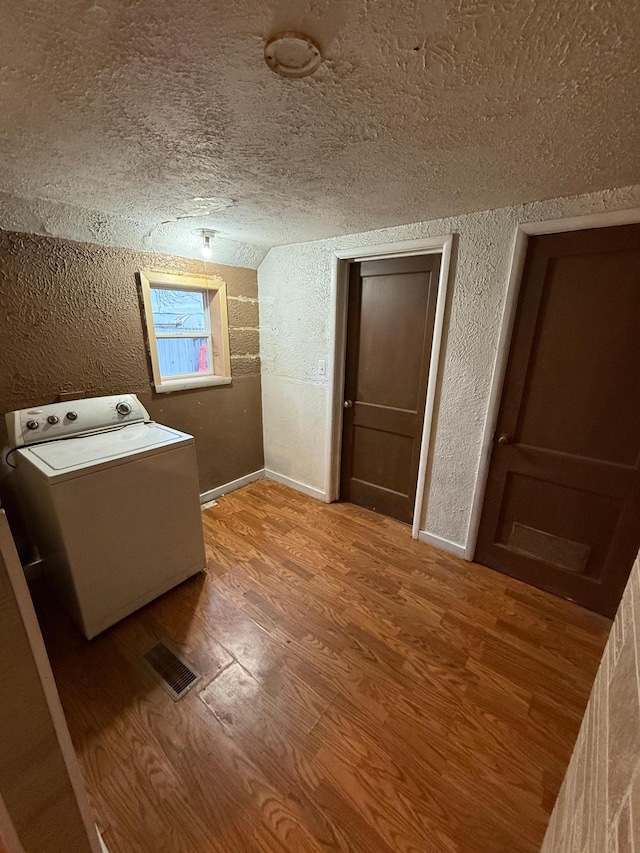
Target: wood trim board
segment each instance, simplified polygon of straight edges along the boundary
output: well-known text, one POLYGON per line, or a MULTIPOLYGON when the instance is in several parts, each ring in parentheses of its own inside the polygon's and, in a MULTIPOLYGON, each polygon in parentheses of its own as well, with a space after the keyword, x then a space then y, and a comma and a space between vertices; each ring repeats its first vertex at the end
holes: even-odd
POLYGON ((25 853, 37 853, 42 850, 63 851, 73 842, 75 853, 102 853, 82 776, 74 750, 31 598, 4 511, 0 510, 0 597, 1 623, 11 634, 11 642, 2 641, 3 667, 7 692, 4 696, 5 712, 11 714, 5 733, 12 751, 2 763, 3 771, 0 775, 0 794, 25 853), (55 790, 41 784, 44 777, 55 783, 55 790), (19 779, 12 769, 21 764, 19 779), (14 713, 15 708, 23 709, 24 713, 14 713))

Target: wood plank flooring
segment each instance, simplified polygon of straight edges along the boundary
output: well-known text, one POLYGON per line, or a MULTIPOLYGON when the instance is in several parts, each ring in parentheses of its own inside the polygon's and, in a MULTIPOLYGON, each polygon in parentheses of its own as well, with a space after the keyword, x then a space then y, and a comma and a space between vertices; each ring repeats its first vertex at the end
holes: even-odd
POLYGON ((209 572, 191 579, 88 644, 50 603, 38 606, 59 689, 99 826, 111 853, 525 853, 539 850, 546 824, 567 765, 610 625, 610 621, 486 568, 463 561, 411 540, 407 526, 348 504, 325 505, 264 479, 224 498, 203 514, 209 560, 209 572), (140 656, 161 638, 176 644, 205 678, 177 704, 139 666, 140 656))

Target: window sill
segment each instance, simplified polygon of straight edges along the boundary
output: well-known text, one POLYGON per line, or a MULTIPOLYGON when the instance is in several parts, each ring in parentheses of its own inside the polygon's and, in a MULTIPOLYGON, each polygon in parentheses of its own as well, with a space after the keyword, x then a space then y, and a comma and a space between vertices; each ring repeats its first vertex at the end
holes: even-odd
POLYGON ((169 393, 174 391, 178 391, 213 386, 231 384, 231 377, 227 377, 207 375, 203 377, 194 377, 172 380, 166 380, 161 383, 154 386, 156 393, 169 393))

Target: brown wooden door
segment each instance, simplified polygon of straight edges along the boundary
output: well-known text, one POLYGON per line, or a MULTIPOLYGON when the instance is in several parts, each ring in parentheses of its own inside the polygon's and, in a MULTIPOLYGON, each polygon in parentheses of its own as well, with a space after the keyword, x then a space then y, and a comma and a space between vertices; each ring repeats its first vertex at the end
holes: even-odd
POLYGON ((413 516, 440 265, 440 254, 352 263, 350 276, 345 387, 345 400, 353 404, 344 413, 341 483, 341 498, 409 523, 413 516))
POLYGON ((479 533, 475 560, 609 616, 613 617, 640 543, 640 225, 633 225, 535 237, 529 243, 479 533))

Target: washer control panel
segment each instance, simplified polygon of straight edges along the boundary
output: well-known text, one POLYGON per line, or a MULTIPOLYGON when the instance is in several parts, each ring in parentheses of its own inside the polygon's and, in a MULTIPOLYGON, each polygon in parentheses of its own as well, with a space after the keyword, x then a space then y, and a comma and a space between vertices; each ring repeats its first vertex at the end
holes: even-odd
POLYGON ((150 421, 149 414, 134 394, 123 394, 114 396, 81 399, 15 411, 7 414, 6 419, 11 446, 16 447, 41 441, 48 441, 67 436, 98 431, 123 424, 150 421))

